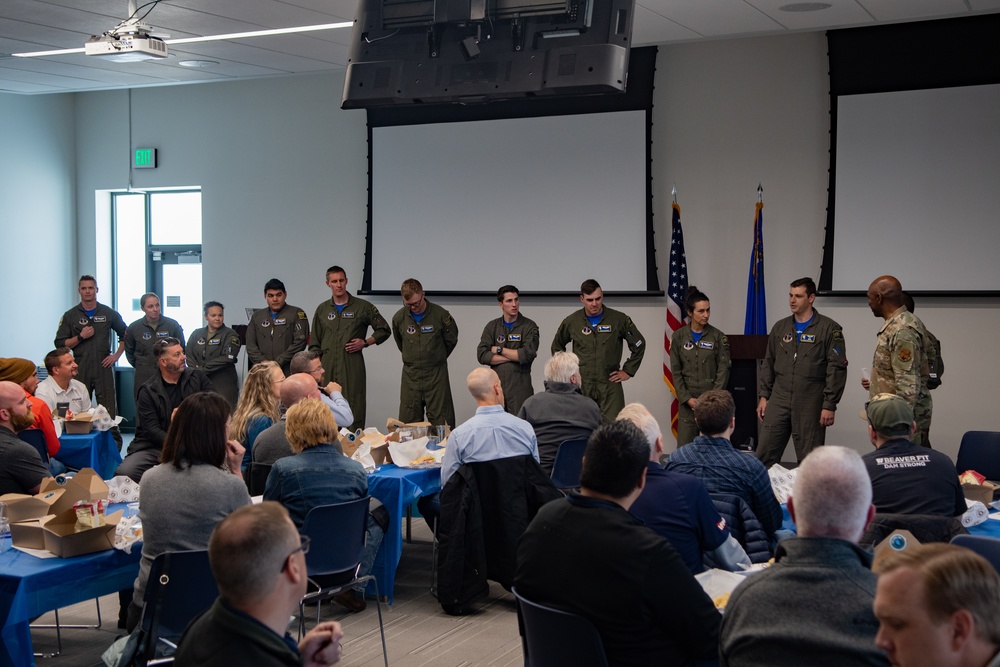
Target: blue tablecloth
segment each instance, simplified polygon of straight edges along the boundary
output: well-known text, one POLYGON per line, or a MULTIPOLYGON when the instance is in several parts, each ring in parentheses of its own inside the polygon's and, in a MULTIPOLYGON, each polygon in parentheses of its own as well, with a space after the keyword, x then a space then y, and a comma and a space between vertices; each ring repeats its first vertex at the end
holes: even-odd
POLYGON ((135 548, 131 555, 115 549, 71 558, 55 558, 41 559, 11 548, 9 536, 4 538, 6 549, 0 556, 0 635, 2 642, 0 649, 0 667, 34 665, 33 652, 28 620, 48 611, 105 595, 132 586, 138 573, 141 548, 135 548))
MULTIPOLYGON (((380 595, 388 597, 390 605, 393 601, 394 593, 395 572, 401 556, 403 540, 401 531, 405 509, 419 497, 441 491, 440 469, 414 469, 402 468, 392 464, 379 466, 374 473, 368 475, 369 495, 376 498, 384 504, 390 516, 390 526, 384 538, 371 573, 376 577, 380 595)), ((370 586, 368 591, 374 595, 374 587, 370 586)))
MULTIPOLYGON (((968 530, 970 534, 996 538, 1000 538, 1000 520, 988 519, 984 522, 976 526, 969 527, 968 530)), ((991 516, 1000 517, 1000 513, 992 511, 991 516)))
POLYGON ((68 466, 75 469, 92 468, 105 480, 111 479, 122 460, 118 447, 112 436, 110 431, 100 431, 94 430, 87 434, 79 435, 73 435, 63 434, 60 438, 60 450, 56 458, 68 466))

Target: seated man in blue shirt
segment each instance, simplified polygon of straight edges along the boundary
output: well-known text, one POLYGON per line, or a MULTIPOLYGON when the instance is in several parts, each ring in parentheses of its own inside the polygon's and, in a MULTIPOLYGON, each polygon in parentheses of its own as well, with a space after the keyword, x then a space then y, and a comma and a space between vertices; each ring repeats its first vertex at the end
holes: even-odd
MULTIPOLYGON (((449 478, 464 463, 482 462, 524 455, 530 455, 539 460, 537 441, 531 425, 526 421, 506 412, 504 408, 504 394, 499 376, 490 368, 480 367, 473 370, 467 377, 467 387, 477 403, 476 414, 453 431, 446 441, 446 449, 441 468, 441 487, 445 486, 449 478)), ((417 507, 434 530, 433 518, 440 515, 439 493, 419 498, 417 507)))
POLYGON ((711 390, 702 394, 694 411, 700 434, 692 442, 673 453, 665 466, 667 470, 690 474, 701 479, 710 494, 734 495, 745 501, 760 523, 768 538, 773 541, 775 532, 781 528, 783 514, 772 489, 766 467, 755 457, 736 450, 729 439, 735 427, 735 406, 731 394, 724 390, 711 390))
POLYGON ((631 421, 643 432, 650 447, 650 459, 647 464, 646 486, 630 509, 630 513, 672 544, 693 574, 704 572, 703 553, 708 554, 716 566, 733 571, 739 570, 739 564, 751 565, 750 560, 743 548, 730 534, 725 522, 716 509, 703 483, 691 475, 667 471, 658 462, 663 450, 662 432, 654 417, 641 403, 628 404, 616 418, 631 421))
POLYGON ((307 569, 305 556, 309 543, 302 541, 285 508, 278 503, 265 501, 259 504, 242 507, 229 515, 216 526, 209 541, 209 560, 220 594, 214 605, 191 624, 180 641, 173 663, 178 666, 225 667, 232 665, 299 665, 322 666, 335 664, 341 658, 343 633, 339 622, 327 621, 319 624, 296 643, 287 630, 290 618, 307 589, 307 569))

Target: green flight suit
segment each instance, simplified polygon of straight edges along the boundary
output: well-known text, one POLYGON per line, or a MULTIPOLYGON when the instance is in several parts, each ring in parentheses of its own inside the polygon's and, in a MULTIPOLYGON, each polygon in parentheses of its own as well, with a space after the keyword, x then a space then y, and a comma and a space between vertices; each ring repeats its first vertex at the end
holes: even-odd
POLYGON ((153 346, 158 340, 171 337, 176 338, 183 348, 185 339, 182 328, 178 322, 166 316, 161 316, 159 320, 154 324, 149 323, 145 317, 138 319, 128 326, 125 336, 125 354, 128 361, 134 368, 134 398, 138 397, 139 388, 149 379, 158 374, 156 359, 153 354, 153 346))
POLYGON ((551 346, 551 352, 565 351, 568 344, 572 342, 572 351, 579 357, 583 393, 598 403, 605 421, 613 422, 625 404, 622 383, 612 382, 608 379, 611 373, 620 369, 634 377, 641 363, 645 350, 644 338, 630 318, 622 312, 605 307, 596 326, 592 327, 583 308, 564 318, 557 331, 551 346), (623 343, 627 344, 630 354, 627 360, 622 364, 623 343))
POLYGON ((390 337, 390 327, 373 304, 348 293, 346 304, 339 310, 330 298, 317 306, 312 322, 312 335, 309 348, 320 353, 325 372, 323 383, 336 382, 342 386, 342 392, 349 405, 354 416, 354 422, 348 426, 349 430, 355 431, 366 426, 366 370, 363 352, 349 353, 345 349, 348 342, 356 338, 367 340, 369 326, 377 346, 390 337))
POLYGON ((255 364, 268 360, 276 362, 282 369, 287 377, 290 373, 290 362, 293 355, 305 349, 309 335, 309 325, 306 313, 301 308, 287 304, 279 312, 273 314, 268 307, 257 310, 249 320, 246 337, 246 351, 251 362, 255 364))
POLYGON ((835 411, 845 389, 847 374, 846 346, 841 326, 830 318, 820 315, 815 308, 812 320, 797 340, 794 317, 784 318, 774 325, 769 335, 766 356, 759 370, 758 398, 768 399, 764 419, 759 429, 759 443, 756 450, 757 457, 768 467, 779 461, 791 435, 799 463, 814 448, 824 445, 826 428, 820 425, 821 410, 835 411))
MULTIPOLYGON (((54 341, 54 347, 64 347, 67 339, 79 336, 84 327, 93 326, 95 335, 86 339, 80 339, 73 352, 78 368, 77 380, 84 384, 88 391, 96 393, 97 402, 108 410, 109 415, 113 418, 117 416, 117 407, 113 367, 104 368, 102 361, 118 347, 112 343, 111 334, 116 333, 119 343, 124 339, 127 328, 120 314, 108 306, 98 303, 91 318, 79 303, 62 315, 54 341)), ((120 439, 117 428, 115 428, 116 440, 120 439)))
POLYGON ((878 334, 878 342, 874 353, 871 372, 870 393, 871 398, 880 393, 888 393, 901 396, 913 407, 917 430, 912 439, 914 443, 930 446, 927 436, 931 422, 932 402, 927 383, 929 378, 929 365, 924 346, 926 340, 923 334, 926 330, 921 321, 903 306, 894 312, 884 323, 878 334))
POLYGON ((517 415, 523 402, 534 393, 531 378, 531 367, 539 349, 539 330, 537 324, 519 313, 509 330, 504 324, 503 317, 490 321, 484 328, 477 351, 477 358, 480 364, 491 366, 500 378, 505 398, 505 410, 509 413, 517 415), (497 346, 517 350, 518 354, 518 362, 509 361, 495 365, 490 364, 497 346))
POLYGON ((674 387, 679 405, 678 409, 677 442, 678 447, 690 443, 699 433, 692 409, 687 405, 687 401, 713 389, 726 389, 731 365, 728 338, 718 329, 708 324, 705 328, 699 341, 695 343, 690 325, 686 325, 672 334, 670 346, 670 361, 674 387))
POLYGON ((239 391, 239 382, 236 366, 242 345, 238 334, 232 329, 224 325, 212 334, 206 326, 196 330, 189 337, 185 351, 188 367, 202 370, 210 379, 213 389, 227 399, 233 409, 237 406, 239 391))
POLYGON ((392 317, 392 335, 402 355, 403 367, 401 377, 399 419, 404 422, 423 421, 426 408, 426 420, 435 425, 455 425, 455 413, 449 381, 447 359, 458 343, 458 326, 448 311, 428 301, 419 324, 405 305, 392 317))

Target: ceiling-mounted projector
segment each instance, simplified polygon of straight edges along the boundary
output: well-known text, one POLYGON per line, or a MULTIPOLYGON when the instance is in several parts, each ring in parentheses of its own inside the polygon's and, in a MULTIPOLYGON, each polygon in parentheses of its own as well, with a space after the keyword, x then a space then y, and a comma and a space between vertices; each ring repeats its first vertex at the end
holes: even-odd
POLYGON ((89 56, 98 56, 116 62, 132 62, 169 57, 166 43, 160 39, 142 32, 131 34, 120 34, 108 33, 98 36, 92 36, 85 45, 85 53, 89 56))
POLYGON ((89 56, 96 56, 117 62, 134 62, 153 59, 168 58, 167 44, 158 35, 154 35, 152 27, 142 21, 145 16, 139 18, 135 0, 127 0, 128 17, 113 28, 98 36, 92 36, 85 44, 85 53, 89 56))

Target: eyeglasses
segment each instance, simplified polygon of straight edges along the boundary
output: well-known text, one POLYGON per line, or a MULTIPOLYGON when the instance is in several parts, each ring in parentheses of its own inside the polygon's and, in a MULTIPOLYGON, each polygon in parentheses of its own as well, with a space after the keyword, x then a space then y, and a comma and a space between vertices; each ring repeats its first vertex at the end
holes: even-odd
POLYGON ((304 555, 308 553, 310 548, 311 538, 308 536, 300 535, 300 546, 290 552, 284 561, 281 570, 282 573, 287 569, 288 559, 296 553, 301 551, 304 555))

